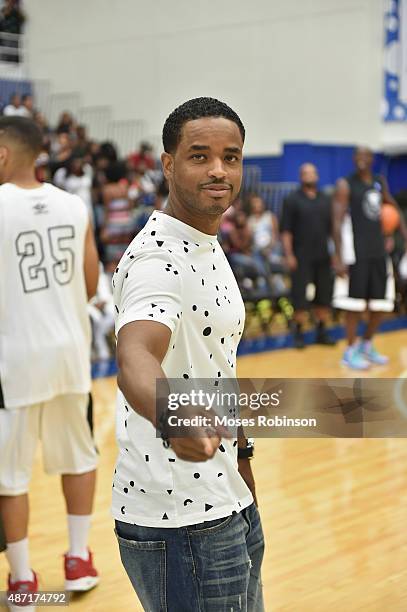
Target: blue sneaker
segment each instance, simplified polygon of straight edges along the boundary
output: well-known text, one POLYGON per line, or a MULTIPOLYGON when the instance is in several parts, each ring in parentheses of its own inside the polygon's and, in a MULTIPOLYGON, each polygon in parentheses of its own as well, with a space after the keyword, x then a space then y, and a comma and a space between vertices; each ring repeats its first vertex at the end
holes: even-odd
POLYGON ((361 341, 359 346, 359 350, 363 357, 367 360, 372 364, 377 365, 384 365, 388 364, 389 360, 388 356, 380 355, 374 347, 371 341, 361 341))
POLYGON ((360 347, 357 345, 349 346, 345 351, 341 363, 346 366, 352 369, 359 370, 367 370, 370 366, 369 362, 360 351, 360 347))

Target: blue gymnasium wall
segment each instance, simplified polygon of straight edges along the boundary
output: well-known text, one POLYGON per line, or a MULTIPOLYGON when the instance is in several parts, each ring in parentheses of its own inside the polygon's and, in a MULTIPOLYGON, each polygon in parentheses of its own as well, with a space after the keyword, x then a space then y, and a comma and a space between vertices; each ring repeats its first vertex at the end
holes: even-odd
MULTIPOLYGON (((282 156, 249 157, 245 159, 245 165, 256 165, 261 169, 261 182, 298 182, 298 170, 301 164, 308 162, 314 163, 318 167, 321 187, 333 185, 339 177, 349 175, 353 170, 352 158, 354 146, 322 145, 310 143, 286 143, 283 148, 282 156)), ((407 155, 395 157, 388 157, 381 153, 376 153, 374 171, 386 176, 392 193, 395 194, 402 189, 407 189, 407 155)))

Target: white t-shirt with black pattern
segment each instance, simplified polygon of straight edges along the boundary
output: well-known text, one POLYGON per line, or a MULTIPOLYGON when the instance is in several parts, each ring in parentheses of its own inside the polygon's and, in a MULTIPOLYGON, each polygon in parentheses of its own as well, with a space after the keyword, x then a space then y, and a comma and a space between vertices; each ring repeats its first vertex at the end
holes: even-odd
MULTIPOLYGON (((113 276, 116 335, 125 324, 138 320, 153 320, 165 324, 172 332, 169 348, 161 366, 168 378, 204 378, 211 379, 236 377, 236 350, 243 331, 245 314, 243 302, 236 281, 216 236, 205 234, 180 221, 161 212, 154 212, 144 228, 132 242, 113 276)), ((119 449, 113 484, 112 513, 115 519, 144 526, 159 527, 179 527, 223 517, 239 511, 252 503, 253 498, 237 469, 237 440, 224 440, 213 458, 205 462, 190 462, 179 459, 171 449, 165 449, 152 424, 129 407, 123 395, 119 390, 117 399, 116 430, 119 449)), ((134 374, 137 381, 137 365, 134 374)))

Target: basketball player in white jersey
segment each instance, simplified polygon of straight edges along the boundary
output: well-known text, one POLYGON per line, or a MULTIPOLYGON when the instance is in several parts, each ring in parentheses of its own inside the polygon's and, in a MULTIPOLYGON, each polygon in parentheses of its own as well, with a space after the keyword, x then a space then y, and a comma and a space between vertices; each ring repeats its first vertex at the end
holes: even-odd
POLYGON ((98 277, 98 258, 86 207, 80 199, 49 184, 40 184, 35 177, 35 161, 41 149, 42 134, 31 120, 20 117, 1 117, 0 123, 0 241, 2 254, 0 261, 0 508, 7 544, 6 554, 10 567, 8 590, 10 594, 38 590, 38 579, 30 565, 27 535, 28 519, 28 489, 37 439, 42 441, 43 460, 46 472, 61 475, 68 517, 69 550, 65 557, 65 587, 69 590, 87 590, 97 584, 98 578, 87 543, 94 493, 97 455, 92 436, 90 394, 90 329, 86 301, 95 294, 98 277))

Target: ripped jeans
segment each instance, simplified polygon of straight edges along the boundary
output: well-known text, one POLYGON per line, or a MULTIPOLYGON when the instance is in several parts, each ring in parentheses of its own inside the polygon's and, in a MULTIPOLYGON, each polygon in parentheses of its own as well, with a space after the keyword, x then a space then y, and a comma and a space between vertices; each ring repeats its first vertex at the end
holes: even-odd
POLYGON ((179 528, 157 528, 134 525, 116 521, 116 534, 119 544, 121 559, 132 584, 146 612, 264 612, 260 571, 264 549, 264 541, 259 513, 254 503, 239 513, 228 517, 179 528))

